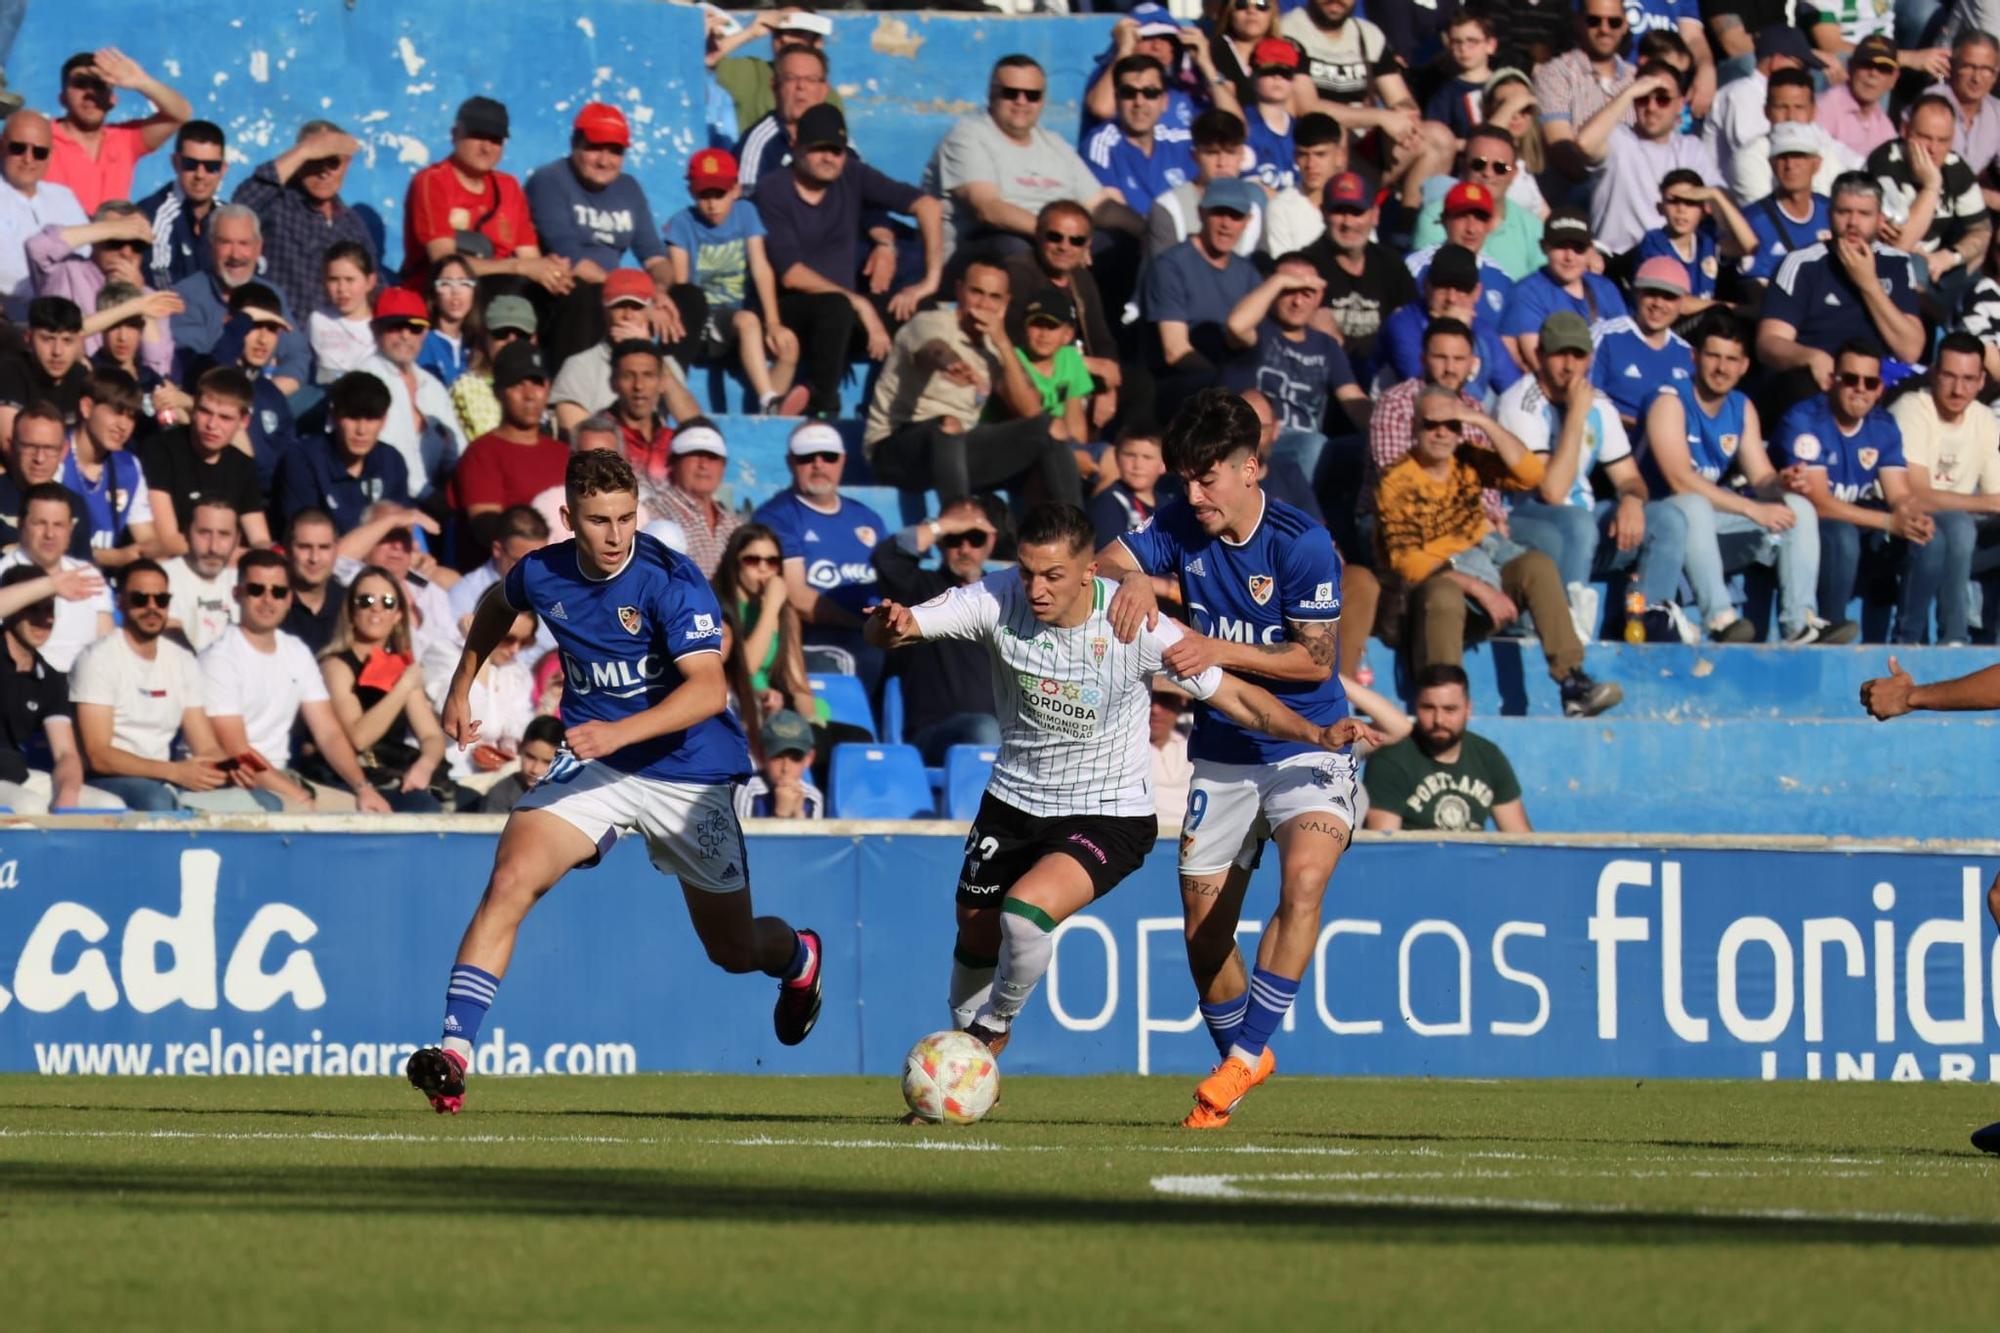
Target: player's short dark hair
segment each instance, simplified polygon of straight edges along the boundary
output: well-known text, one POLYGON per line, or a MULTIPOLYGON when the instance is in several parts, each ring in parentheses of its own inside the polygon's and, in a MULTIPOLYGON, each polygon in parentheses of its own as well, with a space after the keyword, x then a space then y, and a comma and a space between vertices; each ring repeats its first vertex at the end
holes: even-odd
POLYGON ((1460 665, 1436 661, 1426 666, 1413 675, 1411 683, 1412 698, 1428 689, 1446 686, 1456 686, 1469 695, 1469 677, 1460 665))
POLYGON ((332 529, 338 534, 338 525, 330 513, 319 507, 309 506, 299 510, 291 516, 286 529, 287 546, 291 544, 300 528, 313 525, 322 525, 332 529))
MULTIPOLYGON (((1247 140, 1247 125, 1241 117, 1225 109, 1212 108, 1197 115, 1190 128, 1192 141, 1195 148, 1214 147, 1241 147, 1247 140)), ((1302 126, 1309 117, 1300 117, 1298 124, 1302 126)))
POLYGON ((1933 362, 1947 352, 1972 356, 1981 360, 1983 367, 1984 355, 1984 346, 1977 336, 1961 329, 1947 334, 1941 339, 1933 362))
POLYGON ((1424 329, 1422 344, 1427 349, 1431 341, 1440 336, 1457 336, 1475 345, 1472 330, 1464 321, 1451 317, 1439 317, 1430 320, 1424 329))
POLYGON ((82 312, 75 302, 64 296, 40 296, 30 302, 27 314, 27 325, 30 330, 63 333, 82 333, 82 312))
POLYGON ((1738 344, 1747 353, 1752 345, 1751 335, 1743 320, 1728 309, 1719 306, 1711 308, 1699 316, 1690 333, 1689 343, 1696 352, 1711 338, 1721 338, 1738 344))
POLYGON ((224 130, 214 122, 196 118, 183 124, 176 135, 176 147, 177 151, 191 144, 204 144, 213 146, 219 149, 226 148, 226 138, 224 130))
POLYGON ((76 507, 72 493, 59 482, 50 481, 29 486, 21 495, 21 513, 24 518, 32 505, 38 502, 62 504, 70 513, 72 518, 76 517, 76 507))
POLYGON ((614 370, 618 363, 628 356, 639 355, 649 356, 657 366, 664 367, 664 353, 658 344, 650 339, 632 338, 620 340, 613 345, 610 352, 610 363, 614 370))
POLYGON ((247 413, 254 400, 254 387, 249 377, 237 368, 228 366, 215 366, 203 373, 195 383, 196 397, 209 396, 232 402, 247 413))
POLYGON ((1172 471, 1184 477, 1198 477, 1242 450, 1256 451, 1262 432, 1261 423, 1251 406, 1233 390, 1213 387, 1200 390, 1179 408, 1163 434, 1164 459, 1172 471))
POLYGON ((361 420, 385 419, 391 411, 392 399, 388 387, 377 377, 364 371, 350 371, 335 381, 328 389, 329 416, 336 419, 361 420))
POLYGON ((550 526, 540 512, 530 505, 515 505, 506 509, 500 514, 495 538, 502 541, 516 537, 532 540, 547 541, 551 534, 550 526))
POLYGON ((289 579, 289 566, 284 557, 274 550, 259 548, 254 548, 241 554, 237 565, 239 576, 248 574, 257 569, 285 570, 289 579))
POLYGON ((1835 354, 1836 364, 1842 357, 1854 355, 1882 362, 1888 359, 1887 352, 1881 343, 1873 337, 1858 336, 1847 339, 1840 345, 1835 354))
POLYGON ((1293 128, 1294 143, 1296 147, 1314 147, 1342 141, 1345 133, 1337 121, 1323 112, 1311 112, 1297 118, 1293 128))
POLYGON ((141 558, 126 565, 117 576, 117 585, 122 596, 135 577, 142 575, 153 575, 158 577, 164 582, 170 582, 167 572, 159 562, 150 558, 141 558))
POLYGON ((524 744, 528 742, 541 742, 560 749, 565 734, 562 720, 554 715, 543 714, 535 717, 525 727, 522 739, 524 744))
POLYGON ((1803 88, 1816 98, 1816 87, 1812 74, 1802 68, 1788 67, 1783 69, 1772 71, 1768 78, 1766 101, 1768 105, 1771 94, 1783 87, 1796 87, 1803 88))
POLYGON ((95 405, 106 406, 136 418, 143 401, 141 390, 135 378, 128 372, 116 366, 100 366, 92 369, 82 383, 80 396, 90 398, 95 405))
POLYGON ((572 453, 566 465, 565 480, 566 499, 570 505, 595 494, 627 492, 637 494, 638 483, 635 471, 629 461, 618 451, 595 449, 572 453))
POLYGON ((1067 503, 1044 502, 1036 505, 1024 518, 1016 537, 1016 547, 1031 545, 1058 545, 1070 552, 1095 550, 1095 527, 1082 509, 1067 503))
POLYGON ((334 262, 343 260, 351 263, 365 276, 373 276, 377 271, 375 259, 365 247, 355 241, 343 240, 328 246, 321 259, 321 269, 322 273, 334 262))

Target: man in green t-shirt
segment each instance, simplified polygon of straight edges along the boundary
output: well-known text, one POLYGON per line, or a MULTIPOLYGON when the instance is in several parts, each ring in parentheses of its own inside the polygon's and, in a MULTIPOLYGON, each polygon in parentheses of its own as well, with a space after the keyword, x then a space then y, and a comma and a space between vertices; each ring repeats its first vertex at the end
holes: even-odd
POLYGON ((1470 712, 1468 679, 1461 666, 1437 662, 1419 672, 1415 680, 1415 728, 1409 737, 1370 756, 1363 779, 1370 806, 1363 823, 1366 830, 1386 830, 1480 831, 1490 819, 1499 832, 1531 832, 1516 775, 1502 751, 1490 741, 1466 730, 1470 712))

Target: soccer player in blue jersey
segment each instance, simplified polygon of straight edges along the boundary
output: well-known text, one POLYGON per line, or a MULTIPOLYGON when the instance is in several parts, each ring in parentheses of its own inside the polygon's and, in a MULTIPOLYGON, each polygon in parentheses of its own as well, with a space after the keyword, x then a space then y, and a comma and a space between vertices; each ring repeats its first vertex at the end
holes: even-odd
MULTIPOLYGON (((1197 1089, 1187 1128, 1226 1126, 1237 1103, 1275 1069, 1268 1041, 1289 1010, 1317 941, 1322 894, 1354 827, 1354 758, 1257 735, 1201 704, 1189 752, 1195 768, 1181 839, 1180 870, 1189 963, 1221 1062, 1197 1089), (1261 937, 1255 971, 1246 968, 1235 943, 1244 892, 1266 839, 1277 841, 1281 859, 1280 906, 1261 937)), ((1164 505, 1145 531, 1124 535, 1099 552, 1100 567, 1121 582, 1110 612, 1114 631, 1124 641, 1159 620, 1152 575, 1178 578, 1193 628, 1162 655, 1166 668, 1182 678, 1216 666, 1261 686, 1309 722, 1327 726, 1348 713, 1336 669, 1341 567, 1326 528, 1260 489, 1259 420, 1244 399, 1224 390, 1207 388, 1188 401, 1165 432, 1166 460, 1187 483, 1187 498, 1164 505)))
POLYGON ((448 984, 442 1042, 411 1055, 407 1076, 441 1114, 460 1111, 474 1040, 506 969, 521 922, 536 901, 573 868, 594 866, 625 830, 643 834, 655 869, 679 877, 692 923, 711 960, 730 973, 761 971, 780 980, 774 1023, 780 1042, 797 1045, 812 1030, 821 1006, 821 944, 817 933, 752 913, 746 854, 730 790, 750 771, 745 734, 726 706, 721 613, 695 562, 637 530, 637 475, 621 454, 588 450, 568 460, 564 520, 577 537, 530 553, 481 599, 443 710, 443 729, 462 746, 477 742, 481 723, 470 714, 469 687, 521 611, 539 616, 556 639, 564 670, 564 743, 545 779, 515 805, 499 842, 489 883, 461 942, 448 984))

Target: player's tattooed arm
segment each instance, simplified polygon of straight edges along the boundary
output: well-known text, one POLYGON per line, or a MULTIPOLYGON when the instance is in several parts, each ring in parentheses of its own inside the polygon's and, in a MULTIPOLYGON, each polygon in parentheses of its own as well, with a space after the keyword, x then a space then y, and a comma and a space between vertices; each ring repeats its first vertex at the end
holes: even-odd
POLYGON ((1301 717, 1265 689, 1224 672, 1219 688, 1207 700, 1208 705, 1243 726, 1283 740, 1318 744, 1322 729, 1301 717))
POLYGON ((1321 679, 1329 678, 1334 670, 1338 652, 1337 621, 1307 621, 1287 620, 1287 633, 1291 643, 1304 647, 1314 664, 1322 673, 1321 679))

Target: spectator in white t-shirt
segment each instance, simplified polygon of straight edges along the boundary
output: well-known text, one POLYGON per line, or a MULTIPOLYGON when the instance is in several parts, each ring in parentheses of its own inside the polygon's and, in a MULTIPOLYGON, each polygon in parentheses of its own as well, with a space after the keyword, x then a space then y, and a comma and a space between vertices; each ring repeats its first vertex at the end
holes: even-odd
POLYGON ((359 811, 389 814, 390 806, 364 777, 353 747, 332 708, 318 663, 303 642, 279 628, 290 608, 290 571, 284 558, 270 550, 253 550, 241 559, 233 592, 239 611, 238 624, 228 627, 198 656, 204 683, 205 710, 220 745, 249 775, 254 789, 278 797, 287 808, 313 810, 319 805, 307 781, 290 771, 292 732, 302 717, 326 764, 347 783, 359 811))
MULTIPOLYGON (((1899 642, 1921 643, 1927 634, 1933 600, 1937 615, 1936 643, 1969 642, 1969 582, 1976 577, 1990 584, 1989 576, 2000 567, 2000 420, 1979 400, 1987 383, 1980 340, 1960 330, 1945 336, 1932 360, 1929 383, 1898 398, 1890 410, 1902 434, 1908 484, 1916 506, 1933 517, 1938 538, 1912 550, 1901 611, 1910 623, 1899 627, 1899 642)), ((1988 592, 1986 623, 1992 625, 1994 600, 1988 592)))
POLYGON ((119 810, 124 804, 109 793, 83 784, 83 766, 74 735, 74 716, 65 676, 51 668, 39 651, 54 630, 56 600, 67 592, 81 592, 85 582, 102 587, 96 575, 80 572, 51 577, 30 566, 18 566, 0 574, 0 804, 18 814, 40 814, 67 808, 119 810))
POLYGON ((203 497, 196 502, 187 533, 188 553, 163 561, 173 598, 167 628, 198 654, 237 620, 237 606, 233 593, 238 573, 233 563, 239 540, 239 516, 233 503, 218 497, 203 497))
MULTIPOLYGON (((29 487, 23 494, 20 545, 0 563, 0 570, 27 565, 51 576, 66 571, 92 571, 92 563, 69 557, 76 522, 71 493, 57 482, 46 482, 29 487)), ((109 592, 100 585, 93 594, 79 599, 58 598, 53 632, 41 650, 42 656, 56 671, 68 671, 84 648, 113 631, 113 614, 109 592)))
POLYGON ((184 807, 215 811, 248 811, 282 808, 277 798, 247 791, 251 776, 229 761, 203 711, 203 676, 193 652, 164 636, 171 596, 166 572, 157 562, 144 558, 125 567, 119 587, 124 624, 82 652, 70 674, 70 696, 76 712, 78 738, 93 785, 116 796, 134 811, 166 811, 184 807), (173 758, 177 734, 185 741, 186 758, 173 758))
MULTIPOLYGON (((518 616, 506 636, 497 644, 470 687, 470 704, 481 721, 478 740, 473 746, 448 745, 446 753, 449 775, 467 789, 482 791, 515 768, 521 744, 537 710, 535 677, 522 655, 535 650, 538 621, 534 615, 525 612, 518 616)), ((453 680, 453 673, 426 671, 426 691, 434 707, 441 711, 453 680)))

